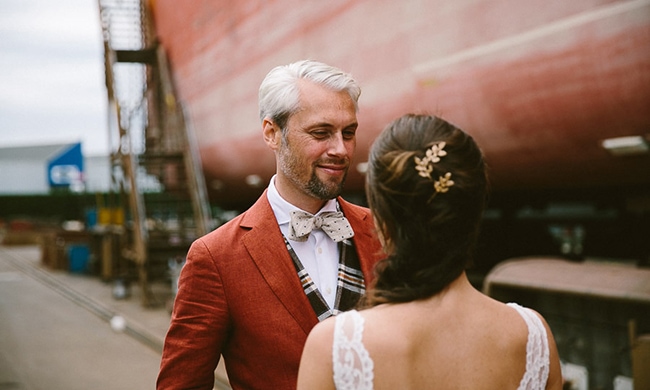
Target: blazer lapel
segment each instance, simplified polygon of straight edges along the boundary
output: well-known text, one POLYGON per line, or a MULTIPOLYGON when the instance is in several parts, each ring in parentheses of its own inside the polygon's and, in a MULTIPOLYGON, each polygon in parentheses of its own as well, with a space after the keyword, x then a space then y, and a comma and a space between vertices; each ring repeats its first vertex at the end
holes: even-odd
POLYGON ((275 216, 267 199, 266 190, 258 201, 248 210, 241 223, 240 227, 251 230, 242 237, 243 244, 265 280, 278 299, 291 315, 299 324, 307 334, 318 321, 300 282, 292 260, 286 247, 275 216))

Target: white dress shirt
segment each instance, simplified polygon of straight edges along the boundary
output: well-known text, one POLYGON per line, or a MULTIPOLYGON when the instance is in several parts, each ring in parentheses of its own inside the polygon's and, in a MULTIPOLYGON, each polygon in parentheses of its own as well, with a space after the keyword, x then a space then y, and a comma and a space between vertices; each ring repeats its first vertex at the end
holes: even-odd
MULTIPOLYGON (((274 184, 275 176, 270 179, 267 194, 268 200, 272 208, 282 233, 287 239, 306 270, 330 308, 334 308, 338 278, 339 249, 337 244, 325 233, 319 229, 314 230, 304 242, 295 241, 288 239, 290 216, 291 211, 301 209, 289 203, 281 197, 274 184)), ((338 212, 336 199, 331 199, 320 209, 316 215, 328 211, 338 212)))

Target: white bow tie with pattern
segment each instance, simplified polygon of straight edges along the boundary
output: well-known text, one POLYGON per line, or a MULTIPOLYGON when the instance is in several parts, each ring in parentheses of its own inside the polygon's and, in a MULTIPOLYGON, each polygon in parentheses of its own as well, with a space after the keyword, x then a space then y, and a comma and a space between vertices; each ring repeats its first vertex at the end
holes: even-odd
POLYGON ((289 239, 296 241, 306 241, 312 230, 321 228, 334 242, 339 242, 354 236, 354 233, 348 221, 344 216, 342 212, 324 212, 316 216, 299 210, 290 211, 291 220, 289 228, 289 239))

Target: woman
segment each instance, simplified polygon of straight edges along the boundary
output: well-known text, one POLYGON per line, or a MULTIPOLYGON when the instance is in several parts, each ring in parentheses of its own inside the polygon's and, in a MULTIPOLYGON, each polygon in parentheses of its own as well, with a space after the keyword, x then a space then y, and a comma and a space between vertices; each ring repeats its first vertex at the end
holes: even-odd
POLYGON ((347 312, 319 323, 310 333, 303 352, 298 379, 299 389, 562 389, 562 379, 558 354, 550 328, 538 313, 514 304, 504 304, 482 294, 469 283, 465 270, 471 263, 487 192, 486 168, 481 151, 470 136, 440 118, 422 115, 405 115, 391 123, 380 135, 371 148, 367 181, 368 200, 383 247, 388 257, 376 266, 377 279, 360 306, 362 310, 347 312))

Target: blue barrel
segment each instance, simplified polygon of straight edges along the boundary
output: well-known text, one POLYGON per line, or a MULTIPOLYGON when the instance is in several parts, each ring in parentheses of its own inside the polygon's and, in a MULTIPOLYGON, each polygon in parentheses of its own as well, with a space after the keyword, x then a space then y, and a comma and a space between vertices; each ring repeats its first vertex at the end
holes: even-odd
POLYGON ((88 270, 88 266, 90 255, 90 250, 88 245, 82 244, 72 244, 68 246, 68 251, 69 271, 75 273, 86 273, 88 270))

